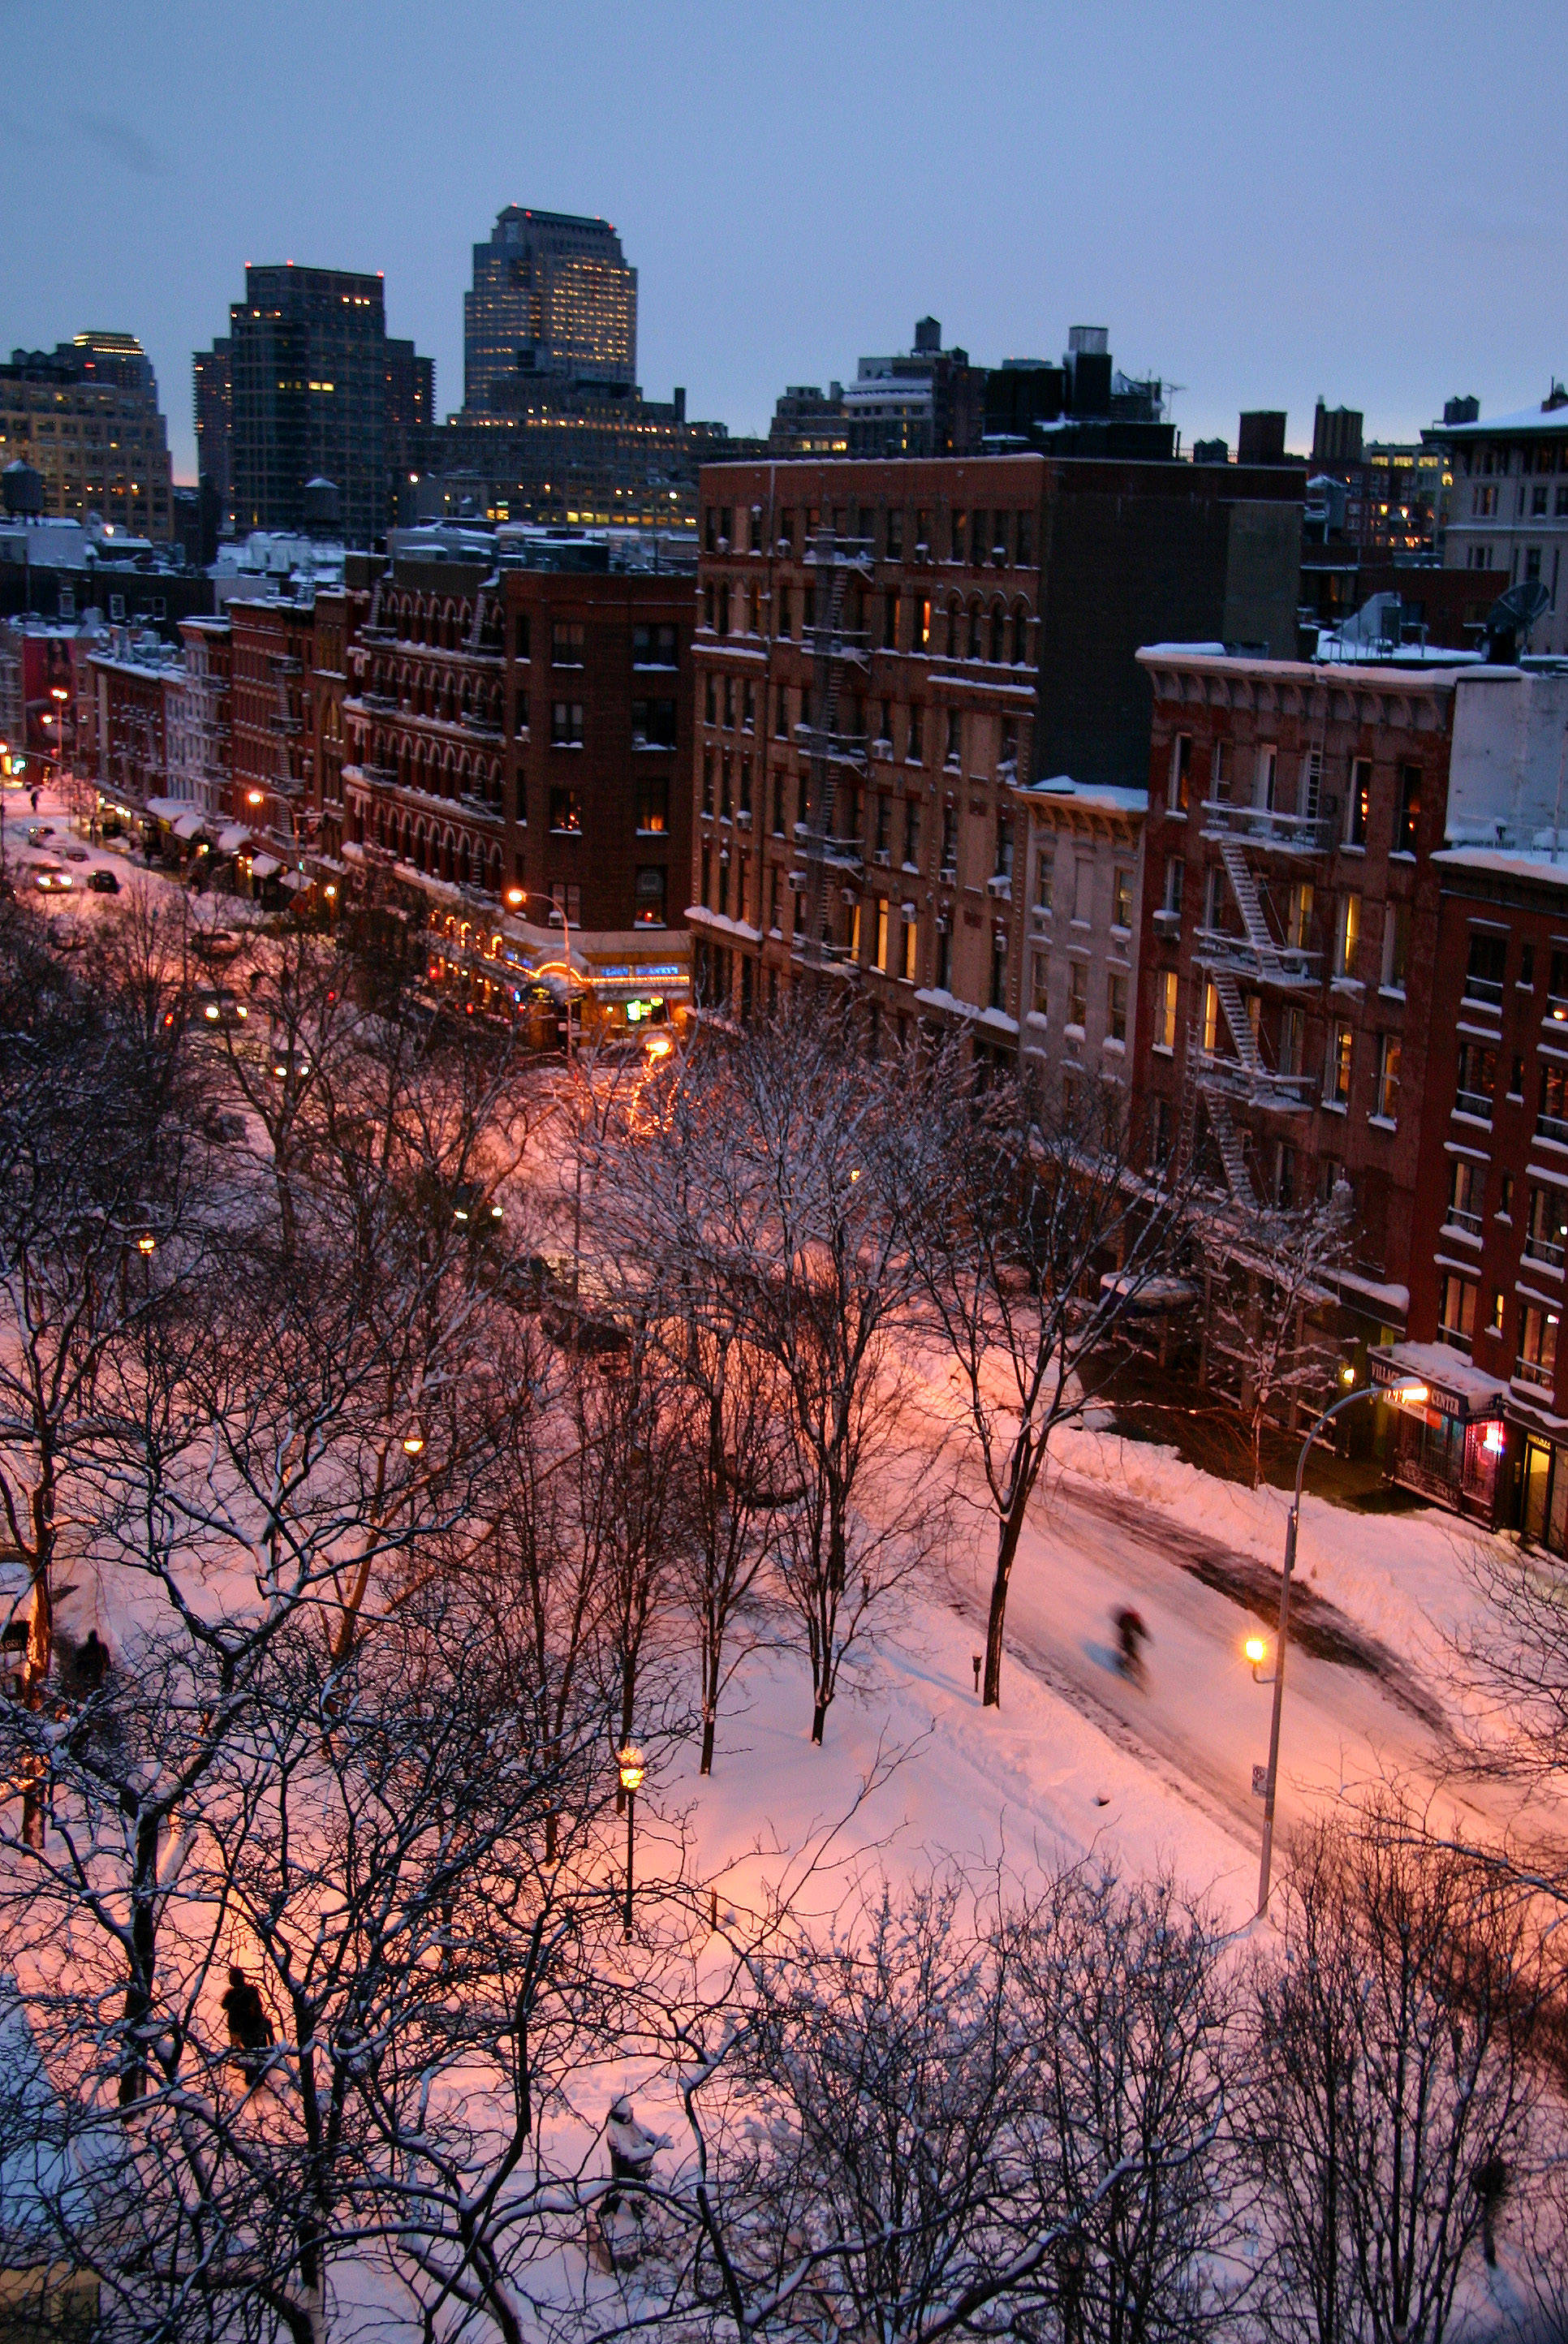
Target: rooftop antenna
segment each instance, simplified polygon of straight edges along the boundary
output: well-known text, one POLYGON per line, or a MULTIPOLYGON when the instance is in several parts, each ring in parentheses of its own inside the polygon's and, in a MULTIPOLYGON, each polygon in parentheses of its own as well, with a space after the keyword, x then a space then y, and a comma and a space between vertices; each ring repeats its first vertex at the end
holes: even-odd
POLYGON ((1520 654, 1521 642, 1527 652, 1530 631, 1549 608, 1551 598, 1546 585, 1539 579, 1525 579, 1502 593, 1489 612, 1484 624, 1484 644, 1489 663, 1512 665, 1520 654))

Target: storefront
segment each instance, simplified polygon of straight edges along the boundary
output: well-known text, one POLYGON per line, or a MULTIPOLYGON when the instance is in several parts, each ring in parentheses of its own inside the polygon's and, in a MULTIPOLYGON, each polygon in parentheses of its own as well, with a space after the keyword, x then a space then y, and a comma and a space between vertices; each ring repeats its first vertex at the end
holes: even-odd
POLYGON ((1510 1482, 1508 1462, 1511 1431, 1504 1416, 1507 1385, 1481 1369, 1461 1352, 1443 1345, 1400 1341, 1374 1349, 1368 1353, 1369 1374, 1392 1420, 1385 1468, 1389 1480, 1492 1529, 1506 1516, 1510 1482))

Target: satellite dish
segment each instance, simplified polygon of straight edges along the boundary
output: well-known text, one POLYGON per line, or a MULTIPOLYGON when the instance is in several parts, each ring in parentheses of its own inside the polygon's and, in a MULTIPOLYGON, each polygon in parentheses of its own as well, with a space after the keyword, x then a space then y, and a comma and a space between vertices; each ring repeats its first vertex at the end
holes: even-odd
POLYGON ((1548 609, 1551 598, 1547 587, 1538 579, 1522 581, 1501 594, 1486 619, 1484 631, 1486 657, 1493 664, 1512 664, 1518 654, 1521 636, 1527 649, 1530 631, 1548 609))

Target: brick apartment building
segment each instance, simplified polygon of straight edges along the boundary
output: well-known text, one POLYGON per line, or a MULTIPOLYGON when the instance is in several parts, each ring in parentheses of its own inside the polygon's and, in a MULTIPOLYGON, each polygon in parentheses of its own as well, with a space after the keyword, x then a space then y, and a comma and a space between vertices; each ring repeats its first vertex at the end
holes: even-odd
POLYGON ((982 1047, 1011 1054, 1018 1047, 1022 907, 1013 886, 1017 784, 1060 773, 1083 784, 1145 785, 1149 691, 1134 656, 1139 642, 1174 627, 1293 649, 1302 477, 1293 469, 1103 462, 1017 455, 931 461, 751 463, 704 468, 694 682, 693 922, 695 976, 708 1001, 744 1017, 811 953, 857 985, 871 1034, 907 1033, 916 1018, 963 1019, 982 1047), (810 805, 814 759, 833 793, 810 805))
POLYGON ((692 580, 612 565, 607 546, 576 540, 500 566, 398 559, 379 577, 349 654, 355 682, 343 705, 353 753, 343 770, 345 856, 365 883, 413 884, 461 931, 465 902, 482 910, 485 935, 511 938, 535 960, 560 955, 562 927, 570 927, 573 965, 603 1000, 656 988, 663 1003, 685 997, 684 877, 690 864, 690 803, 677 778, 690 769, 692 580))
POLYGON ((1160 644, 1139 653, 1155 690, 1138 974, 1134 1091, 1155 1157, 1191 1146, 1216 1194, 1246 1216, 1261 1204, 1299 1207, 1348 1184, 1355 1204, 1351 1266, 1340 1278, 1342 1331, 1372 1347, 1405 1329, 1438 925, 1438 884, 1431 857, 1443 844, 1457 670, 1442 667, 1336 667, 1229 656, 1209 646, 1160 644))
POLYGON ((305 874, 306 854, 313 843, 314 754, 311 676, 314 664, 314 612, 310 601, 268 598, 229 603, 232 649, 232 718, 233 776, 230 808, 236 828, 241 826, 262 844, 245 854, 252 882, 258 884, 277 880, 295 887, 305 874))
POLYGON ((1394 1468, 1400 1480, 1484 1518, 1515 1522, 1529 1541, 1568 1555, 1568 1355, 1559 1349, 1568 1234, 1568 831, 1554 844, 1561 744, 1568 720, 1568 672, 1475 670, 1462 679, 1457 701, 1448 847, 1436 855, 1437 912, 1429 1056, 1416 1193, 1412 1201, 1408 1336, 1374 1366, 1390 1379, 1419 1374, 1429 1398, 1398 1413, 1394 1468))

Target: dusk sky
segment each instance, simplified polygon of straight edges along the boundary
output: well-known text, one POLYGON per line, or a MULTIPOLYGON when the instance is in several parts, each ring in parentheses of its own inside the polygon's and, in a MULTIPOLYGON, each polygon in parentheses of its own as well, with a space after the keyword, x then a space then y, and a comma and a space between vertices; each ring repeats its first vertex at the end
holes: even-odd
POLYGON ((1486 415, 1537 402, 1568 366, 1568 39, 1555 12, 1504 6, 1246 5, 814 5, 752 6, 521 5, 521 0, 255 0, 246 8, 157 0, 0 0, 7 73, 0 348, 49 346, 86 326, 135 331, 155 359, 178 477, 194 478, 190 351, 224 329, 248 258, 383 270, 389 328, 434 357, 440 412, 461 401, 461 303, 474 243, 507 201, 609 217, 639 273, 639 377, 650 397, 686 385, 689 414, 763 431, 784 384, 852 378, 857 354, 904 348, 926 310, 979 362, 1060 353, 1071 323, 1106 324, 1118 365, 1180 384, 1171 412, 1184 437, 1234 434, 1240 407, 1286 407, 1292 447, 1308 444, 1315 396, 1364 409, 1370 435, 1411 434, 1454 392, 1475 392, 1486 415))

